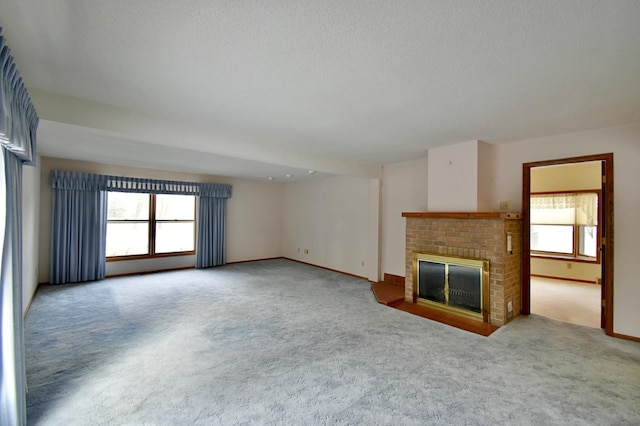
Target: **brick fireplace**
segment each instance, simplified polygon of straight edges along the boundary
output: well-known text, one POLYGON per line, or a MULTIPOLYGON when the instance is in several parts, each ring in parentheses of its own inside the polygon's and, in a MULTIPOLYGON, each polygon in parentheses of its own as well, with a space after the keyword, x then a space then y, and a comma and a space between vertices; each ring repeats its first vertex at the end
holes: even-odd
POLYGON ((421 213, 402 213, 406 219, 405 292, 405 301, 416 303, 416 296, 414 283, 413 253, 428 253, 486 260, 490 261, 489 282, 489 314, 488 321, 493 325, 500 326, 520 314, 520 296, 521 270, 520 265, 521 215, 517 213, 487 212, 458 213, 419 212, 421 213), (511 239, 511 251, 507 251, 507 234, 511 239))

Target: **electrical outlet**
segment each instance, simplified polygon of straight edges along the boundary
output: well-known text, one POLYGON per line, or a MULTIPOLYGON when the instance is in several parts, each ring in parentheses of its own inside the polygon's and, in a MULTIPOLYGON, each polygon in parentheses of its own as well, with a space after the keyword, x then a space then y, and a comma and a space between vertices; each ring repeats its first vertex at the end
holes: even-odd
POLYGON ((499 206, 500 210, 504 210, 505 211, 509 209, 508 202, 506 201, 500 201, 499 206))

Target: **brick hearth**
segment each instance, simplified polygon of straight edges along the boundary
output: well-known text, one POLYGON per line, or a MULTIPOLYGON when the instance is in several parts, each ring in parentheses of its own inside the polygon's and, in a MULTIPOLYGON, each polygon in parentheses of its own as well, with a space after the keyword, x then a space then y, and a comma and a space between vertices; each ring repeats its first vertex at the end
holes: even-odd
POLYGON ((520 273, 521 215, 516 213, 442 213, 427 212, 423 213, 402 213, 406 220, 406 248, 405 301, 414 302, 413 267, 413 253, 432 253, 490 260, 490 311, 489 320, 492 325, 500 326, 519 315, 520 311, 520 273), (512 253, 506 251, 506 233, 512 233, 512 253), (507 320, 507 303, 510 299, 513 303, 513 316, 507 320))

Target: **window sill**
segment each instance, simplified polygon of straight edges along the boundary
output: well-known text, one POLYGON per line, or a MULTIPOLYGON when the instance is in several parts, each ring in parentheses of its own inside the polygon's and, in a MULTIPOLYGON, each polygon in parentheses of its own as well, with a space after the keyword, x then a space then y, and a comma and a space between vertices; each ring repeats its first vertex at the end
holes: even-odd
POLYGON ((568 262, 584 263, 595 264, 599 264, 600 262, 598 258, 579 257, 556 255, 545 254, 531 253, 531 258, 543 259, 552 260, 556 260, 568 262))
POLYGON ((139 260, 151 259, 173 257, 195 255, 195 251, 188 251, 190 252, 185 252, 165 253, 150 255, 147 254, 143 255, 120 256, 108 257, 106 258, 106 262, 128 261, 139 260))

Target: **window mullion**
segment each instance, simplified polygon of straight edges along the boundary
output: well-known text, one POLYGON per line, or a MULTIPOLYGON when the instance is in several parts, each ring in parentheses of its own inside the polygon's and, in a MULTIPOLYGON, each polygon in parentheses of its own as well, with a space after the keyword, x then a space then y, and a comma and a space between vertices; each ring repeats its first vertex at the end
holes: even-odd
POLYGON ((156 249, 155 251, 156 228, 156 198, 155 194, 150 194, 149 213, 149 252, 151 256, 155 255, 156 249))

